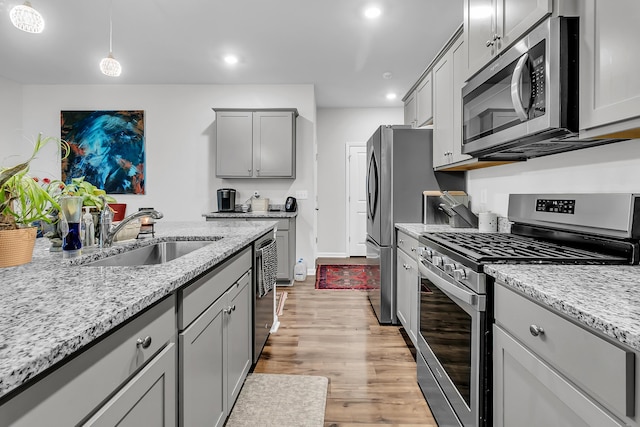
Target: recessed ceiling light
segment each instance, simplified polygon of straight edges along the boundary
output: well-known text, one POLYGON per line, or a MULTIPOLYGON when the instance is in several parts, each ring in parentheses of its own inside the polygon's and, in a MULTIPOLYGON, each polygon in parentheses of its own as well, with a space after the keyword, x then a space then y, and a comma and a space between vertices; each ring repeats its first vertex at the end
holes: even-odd
POLYGON ((232 64, 230 65, 236 64, 239 62, 238 57, 237 57, 233 55, 228 55, 224 57, 224 61, 228 64, 232 64))
POLYGON ((390 100, 395 100, 397 97, 396 93, 388 93, 386 96, 387 99, 390 100))
POLYGON ((364 12, 365 17, 369 19, 373 19, 378 18, 381 14, 381 9, 377 7, 374 6, 367 8, 364 12))

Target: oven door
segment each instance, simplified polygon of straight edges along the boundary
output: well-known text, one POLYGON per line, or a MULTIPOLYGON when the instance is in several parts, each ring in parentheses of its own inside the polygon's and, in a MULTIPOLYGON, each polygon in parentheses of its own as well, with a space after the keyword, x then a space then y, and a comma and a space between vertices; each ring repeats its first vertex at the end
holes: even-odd
POLYGON ((488 407, 484 390, 486 388, 488 356, 485 349, 488 329, 486 311, 486 298, 457 283, 447 275, 428 261, 420 258, 418 264, 421 277, 419 331, 418 346, 422 359, 418 364, 418 382, 426 398, 439 425, 452 425, 475 426, 485 425, 488 414, 488 407))

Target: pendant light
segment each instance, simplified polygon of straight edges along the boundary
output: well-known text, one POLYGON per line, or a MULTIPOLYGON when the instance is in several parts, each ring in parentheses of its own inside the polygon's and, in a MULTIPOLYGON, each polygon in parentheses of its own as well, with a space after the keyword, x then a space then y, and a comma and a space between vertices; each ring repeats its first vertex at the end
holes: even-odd
POLYGON ((44 29, 44 20, 41 14, 31 6, 30 1, 25 1, 24 5, 17 5, 10 10, 10 20, 16 28, 29 33, 41 33, 44 29))
POLYGON ((109 55, 105 58, 100 61, 100 69, 102 73, 108 76, 112 77, 116 77, 120 76, 121 72, 121 66, 119 62, 113 57, 112 48, 112 9, 113 1, 110 6, 109 23, 109 55))

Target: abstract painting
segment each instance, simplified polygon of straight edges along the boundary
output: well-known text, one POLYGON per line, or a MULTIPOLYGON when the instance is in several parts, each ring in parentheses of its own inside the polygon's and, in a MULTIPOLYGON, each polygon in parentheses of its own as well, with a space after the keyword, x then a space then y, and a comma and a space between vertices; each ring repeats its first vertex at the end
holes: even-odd
POLYGON ((86 180, 110 194, 145 194, 145 149, 144 126, 144 110, 132 111, 61 111, 61 138, 70 144, 71 153, 67 158, 62 160, 62 180, 66 183, 70 183, 71 179, 84 176, 86 180))

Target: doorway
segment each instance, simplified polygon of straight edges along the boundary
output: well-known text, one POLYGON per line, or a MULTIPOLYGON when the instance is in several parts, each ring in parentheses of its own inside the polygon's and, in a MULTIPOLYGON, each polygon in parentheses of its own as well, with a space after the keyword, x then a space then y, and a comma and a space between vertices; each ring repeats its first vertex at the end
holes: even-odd
POLYGON ((347 257, 360 256, 366 256, 366 223, 367 225, 366 213, 366 145, 362 143, 347 143, 346 150, 346 206, 347 216, 346 221, 347 227, 347 257))

